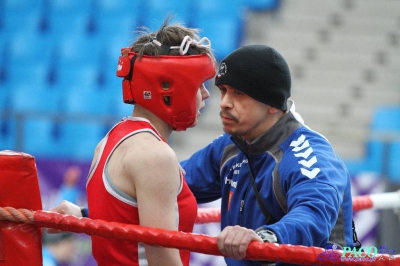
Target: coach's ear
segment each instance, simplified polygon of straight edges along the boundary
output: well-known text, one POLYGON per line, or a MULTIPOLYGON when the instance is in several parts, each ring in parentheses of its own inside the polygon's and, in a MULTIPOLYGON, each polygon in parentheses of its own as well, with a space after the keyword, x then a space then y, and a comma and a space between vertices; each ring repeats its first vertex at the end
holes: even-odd
POLYGON ((275 114, 279 112, 279 111, 283 111, 282 110, 275 107, 273 107, 269 105, 268 106, 268 112, 271 114, 275 114))

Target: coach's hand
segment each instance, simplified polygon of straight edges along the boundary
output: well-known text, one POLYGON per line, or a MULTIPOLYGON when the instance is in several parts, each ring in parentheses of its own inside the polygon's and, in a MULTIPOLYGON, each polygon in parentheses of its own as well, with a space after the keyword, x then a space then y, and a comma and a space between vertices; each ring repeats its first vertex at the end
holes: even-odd
POLYGON ((236 259, 243 259, 246 255, 247 250, 249 243, 253 241, 257 241, 263 243, 262 239, 256 234, 253 230, 243 227, 237 226, 229 226, 225 227, 221 233, 217 237, 217 244, 220 251, 223 255, 236 259))

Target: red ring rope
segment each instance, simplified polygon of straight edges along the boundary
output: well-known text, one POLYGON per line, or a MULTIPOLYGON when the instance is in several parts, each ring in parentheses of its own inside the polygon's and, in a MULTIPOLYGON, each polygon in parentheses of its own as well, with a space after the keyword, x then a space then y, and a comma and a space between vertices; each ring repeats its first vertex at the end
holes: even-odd
MULTIPOLYGON (((99 220, 94 220, 87 218, 78 218, 78 217, 43 211, 31 211, 24 209, 17 210, 11 207, 0 208, 0 220, 9 220, 17 222, 24 222, 33 224, 39 227, 44 227, 79 233, 84 233, 104 237, 110 237, 123 240, 146 243, 152 245, 158 245, 171 248, 183 249, 206 254, 223 256, 218 249, 216 241, 216 237, 211 237, 204 235, 184 233, 183 232, 159 229, 128 224, 124 224, 99 220)), ((253 242, 249 244, 246 259, 269 261, 278 261, 287 263, 308 265, 313 264, 315 265, 338 264, 330 261, 323 261, 318 260, 318 255, 326 250, 322 248, 280 244, 253 242)), ((400 255, 390 256, 386 254, 382 254, 382 260, 375 261, 373 265, 388 265, 389 260, 397 265, 400 263, 400 255)), ((371 265, 371 262, 340 261, 340 265, 371 265)), ((331 251, 339 254, 342 255, 341 251, 331 251)))

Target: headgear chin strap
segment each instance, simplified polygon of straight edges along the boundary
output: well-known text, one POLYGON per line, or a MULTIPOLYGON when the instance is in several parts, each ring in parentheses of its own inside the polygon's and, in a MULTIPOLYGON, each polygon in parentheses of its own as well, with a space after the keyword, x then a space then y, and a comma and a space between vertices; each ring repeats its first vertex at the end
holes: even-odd
POLYGON ((144 55, 141 59, 136 59, 139 55, 134 52, 130 52, 125 56, 121 56, 118 63, 117 76, 124 78, 122 85, 123 89, 123 99, 125 103, 132 104, 138 104, 147 109, 162 119, 173 127, 173 130, 183 131, 194 124, 197 115, 196 102, 197 91, 205 81, 215 76, 215 65, 213 61, 209 56, 205 54, 178 56, 161 55, 156 57, 144 55))

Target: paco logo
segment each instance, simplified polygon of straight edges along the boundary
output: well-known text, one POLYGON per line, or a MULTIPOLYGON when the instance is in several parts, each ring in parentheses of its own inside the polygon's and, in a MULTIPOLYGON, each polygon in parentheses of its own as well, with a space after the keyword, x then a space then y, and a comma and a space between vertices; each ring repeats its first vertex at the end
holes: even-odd
POLYGON ((143 98, 146 99, 151 99, 151 91, 144 91, 143 94, 143 98))
POLYGON ((296 140, 291 142, 290 146, 293 147, 292 151, 296 153, 294 155, 299 158, 299 159, 298 163, 305 167, 300 169, 303 175, 311 179, 315 178, 318 173, 320 172, 320 168, 313 168, 313 165, 317 162, 317 158, 316 156, 312 156, 313 151, 312 147, 310 147, 308 140, 307 141, 305 137, 303 134, 296 140))

